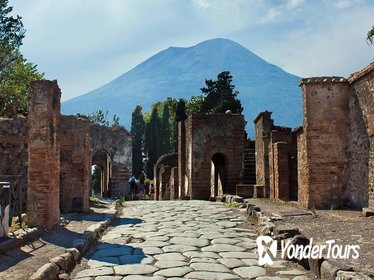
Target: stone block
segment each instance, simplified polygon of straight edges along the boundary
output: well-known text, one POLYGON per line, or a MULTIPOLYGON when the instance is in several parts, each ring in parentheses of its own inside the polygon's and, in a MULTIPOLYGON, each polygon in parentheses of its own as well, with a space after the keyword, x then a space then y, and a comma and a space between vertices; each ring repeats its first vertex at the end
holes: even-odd
POLYGON ((372 280, 373 278, 369 276, 362 273, 351 271, 343 271, 341 270, 337 272, 337 278, 336 276, 335 280, 372 280))
POLYGON ((374 208, 363 208, 362 211, 363 216, 366 217, 374 216, 374 208))
POLYGON ((75 248, 69 248, 64 251, 67 252, 71 254, 72 254, 73 258, 74 256, 74 261, 77 262, 81 259, 81 255, 79 251, 80 250, 78 250, 75 248))
POLYGON ((316 275, 319 277, 317 278, 321 278, 321 266, 324 260, 323 258, 321 259, 316 259, 310 258, 308 261, 310 270, 316 275))
POLYGON ((52 263, 47 263, 37 270, 29 279, 30 280, 54 280, 58 279, 59 271, 60 270, 58 266, 56 264, 52 263))
POLYGON ((320 273, 321 271, 321 279, 326 280, 335 280, 337 273, 340 269, 340 267, 336 266, 336 265, 329 262, 329 261, 326 260, 322 262, 320 273))

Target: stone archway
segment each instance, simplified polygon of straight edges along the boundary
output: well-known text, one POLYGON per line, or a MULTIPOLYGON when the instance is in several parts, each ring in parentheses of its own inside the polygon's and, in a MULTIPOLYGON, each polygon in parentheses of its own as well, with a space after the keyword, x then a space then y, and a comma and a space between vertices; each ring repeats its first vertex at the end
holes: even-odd
POLYGON ((93 153, 93 154, 91 162, 91 166, 95 165, 99 167, 100 171, 100 196, 102 197, 106 197, 110 196, 110 185, 112 178, 112 170, 113 162, 111 157, 107 151, 103 149, 100 149, 93 153))
POLYGON ((226 184, 227 164, 228 166, 227 158, 224 154, 220 153, 217 153, 212 156, 211 161, 211 178, 210 182, 211 188, 211 196, 213 197, 222 196, 226 191, 225 186, 226 188, 226 184))

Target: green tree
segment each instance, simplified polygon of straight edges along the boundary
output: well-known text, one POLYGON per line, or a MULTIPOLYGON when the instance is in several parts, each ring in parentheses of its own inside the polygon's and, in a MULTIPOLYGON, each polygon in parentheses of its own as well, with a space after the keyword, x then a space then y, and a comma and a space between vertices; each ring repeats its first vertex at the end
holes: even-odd
POLYGON ((145 150, 147 157, 147 163, 146 172, 148 178, 153 178, 154 174, 153 173, 153 166, 157 161, 160 155, 161 151, 160 145, 162 136, 161 123, 158 112, 160 104, 153 104, 152 109, 150 115, 146 117, 146 125, 145 150))
POLYGON ((43 74, 38 73, 36 66, 28 62, 27 62, 20 53, 16 60, 13 61, 10 70, 6 72, 1 73, 0 88, 0 116, 5 117, 14 117, 18 115, 27 115, 27 92, 28 86, 30 82, 35 80, 39 80, 43 78, 43 74))
POLYGON ((99 110, 95 112, 87 115, 78 113, 78 114, 75 115, 78 117, 84 118, 89 120, 91 124, 94 124, 107 127, 111 127, 110 126, 114 128, 122 127, 120 124, 120 119, 115 113, 113 116, 112 121, 111 123, 108 119, 108 111, 105 112, 101 110, 99 110))
POLYGON ((204 96, 192 96, 191 98, 186 105, 186 111, 188 115, 197 114, 203 114, 208 113, 204 111, 203 107, 205 100, 204 96))
POLYGON ((373 45, 374 43, 374 26, 372 26, 372 28, 368 31, 367 36, 367 38, 366 39, 368 44, 373 45))
POLYGON ((159 153, 160 157, 161 155, 166 154, 170 152, 170 124, 169 122, 170 118, 170 114, 169 107, 167 103, 165 103, 163 107, 162 117, 161 122, 161 131, 160 144, 159 153))
POLYGON ((205 97, 202 105, 202 109, 204 113, 225 113, 228 109, 233 113, 237 114, 241 114, 243 110, 240 100, 237 97, 239 93, 238 91, 234 91, 235 87, 232 83, 232 76, 229 71, 225 71, 218 74, 217 80, 205 80, 206 87, 200 89, 205 97))
POLYGON ((11 67, 12 62, 18 58, 18 48, 22 45, 22 41, 25 35, 25 30, 20 16, 13 17, 13 16, 8 15, 13 11, 13 7, 8 7, 8 0, 0 0, 0 73, 7 71, 9 67, 11 67))
POLYGON ((9 15, 12 12, 13 8, 8 6, 8 0, 0 0, 0 116, 7 117, 13 117, 19 114, 24 115, 27 113, 27 91, 29 83, 34 80, 39 80, 43 78, 43 74, 38 73, 35 65, 28 62, 22 55, 19 50, 19 48, 22 44, 22 39, 24 38, 25 32, 20 16, 13 17, 9 15))
POLYGON ((144 141, 145 133, 145 122, 143 117, 142 108, 141 106, 137 106, 132 114, 131 134, 132 136, 132 158, 133 174, 138 178, 143 170, 144 166, 143 165, 144 141))
POLYGON ((101 168, 97 165, 95 165, 92 172, 91 179, 91 190, 95 195, 100 193, 101 191, 101 168))

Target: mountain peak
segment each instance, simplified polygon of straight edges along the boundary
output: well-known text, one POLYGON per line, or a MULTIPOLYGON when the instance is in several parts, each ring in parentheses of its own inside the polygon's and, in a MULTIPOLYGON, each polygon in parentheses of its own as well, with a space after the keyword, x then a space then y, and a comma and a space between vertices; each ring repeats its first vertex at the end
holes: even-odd
MULTIPOLYGON (((131 113, 137 105, 141 105, 145 111, 149 111, 152 103, 164 100, 168 97, 188 99, 192 96, 201 95, 200 88, 204 86, 205 79, 215 79, 221 71, 230 71, 233 77, 233 83, 238 91, 244 110, 246 120, 250 124, 259 112, 267 110, 273 111, 273 115, 282 125, 295 126, 301 123, 301 98, 298 86, 299 78, 284 71, 280 68, 267 62, 244 47, 230 39, 213 38, 189 47, 170 47, 152 56, 131 70, 98 89, 62 103, 62 112, 66 114, 85 113, 90 113, 100 110, 107 111, 120 117, 121 123, 130 128, 131 120, 131 113)), ((253 128, 251 124, 247 128, 250 136, 253 135, 253 128)))

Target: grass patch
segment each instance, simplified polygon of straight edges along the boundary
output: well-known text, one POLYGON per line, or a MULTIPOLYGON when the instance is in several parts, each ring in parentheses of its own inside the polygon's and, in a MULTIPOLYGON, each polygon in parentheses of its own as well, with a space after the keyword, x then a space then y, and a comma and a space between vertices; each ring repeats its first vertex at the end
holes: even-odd
POLYGON ((94 195, 89 198, 90 203, 97 204, 101 203, 100 202, 100 200, 94 195))
POLYGON ((233 202, 229 203, 227 202, 226 201, 223 205, 227 207, 236 208, 240 207, 239 206, 237 203, 233 202))

